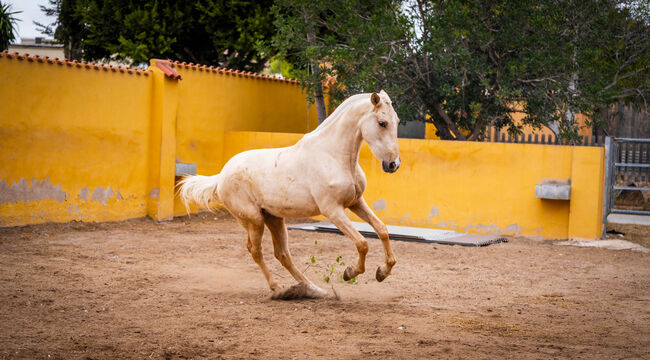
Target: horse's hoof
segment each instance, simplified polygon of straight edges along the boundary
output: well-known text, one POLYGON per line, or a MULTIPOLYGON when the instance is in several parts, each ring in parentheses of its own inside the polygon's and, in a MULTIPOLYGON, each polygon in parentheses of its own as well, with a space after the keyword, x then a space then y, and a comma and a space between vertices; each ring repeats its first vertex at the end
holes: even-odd
POLYGON ((378 282, 382 282, 387 276, 388 275, 385 275, 381 269, 381 267, 380 265, 377 269, 376 274, 376 279, 378 282))
POLYGON ((348 266, 344 272, 343 276, 343 280, 348 281, 356 276, 355 274, 354 276, 351 274, 354 274, 354 269, 350 266, 348 266))

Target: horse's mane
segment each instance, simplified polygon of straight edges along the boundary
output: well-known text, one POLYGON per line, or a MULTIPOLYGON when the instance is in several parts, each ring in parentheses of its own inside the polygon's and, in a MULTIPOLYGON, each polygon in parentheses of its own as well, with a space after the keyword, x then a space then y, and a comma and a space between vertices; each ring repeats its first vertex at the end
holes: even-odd
POLYGON ((327 117, 321 124, 312 131, 306 134, 305 136, 315 135, 319 132, 327 128, 335 122, 339 118, 353 105, 357 103, 361 100, 367 100, 371 95, 367 93, 363 93, 354 95, 348 98, 336 108, 334 112, 327 117))

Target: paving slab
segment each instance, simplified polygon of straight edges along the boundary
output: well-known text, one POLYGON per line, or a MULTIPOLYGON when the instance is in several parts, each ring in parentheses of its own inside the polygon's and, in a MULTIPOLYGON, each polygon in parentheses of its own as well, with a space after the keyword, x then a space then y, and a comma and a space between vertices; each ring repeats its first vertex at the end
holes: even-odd
MULTIPOLYGON (((485 246, 500 242, 508 242, 505 237, 495 234, 482 235, 478 234, 468 234, 456 232, 451 230, 435 229, 402 226, 388 225, 387 229, 392 240, 409 241, 452 245, 471 246, 485 246)), ((340 230, 334 225, 326 220, 321 222, 290 225, 288 229, 293 230, 314 231, 335 233, 342 234, 340 230)), ((352 222, 354 228, 366 237, 377 238, 377 235, 374 230, 369 224, 360 222, 352 222)))
POLYGON ((619 214, 609 214, 607 218, 608 223, 621 224, 626 224, 639 225, 650 226, 650 216, 639 215, 619 214))
POLYGON ((629 241, 623 240, 612 239, 604 240, 591 240, 569 239, 569 240, 561 242, 556 243, 556 245, 570 246, 587 247, 595 247, 608 249, 613 250, 630 250, 643 252, 647 254, 650 250, 638 244, 629 241))

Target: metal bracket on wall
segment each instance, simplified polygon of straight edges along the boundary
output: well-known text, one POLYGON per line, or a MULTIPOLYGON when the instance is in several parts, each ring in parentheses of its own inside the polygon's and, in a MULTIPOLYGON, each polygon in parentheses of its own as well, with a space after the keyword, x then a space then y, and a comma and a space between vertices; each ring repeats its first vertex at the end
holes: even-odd
POLYGON ((197 171, 197 165, 194 163, 176 163, 175 166, 175 176, 196 175, 197 171))
POLYGON ((571 190, 571 183, 570 179, 543 179, 540 184, 535 184, 535 197, 540 199, 559 200, 570 200, 571 190))

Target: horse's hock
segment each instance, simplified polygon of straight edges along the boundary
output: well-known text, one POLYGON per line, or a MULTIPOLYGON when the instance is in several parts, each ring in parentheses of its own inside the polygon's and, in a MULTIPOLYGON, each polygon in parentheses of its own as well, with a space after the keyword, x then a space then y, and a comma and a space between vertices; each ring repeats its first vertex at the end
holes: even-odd
MULTIPOLYGON (((193 64, 153 60, 146 71, 4 53, 0 54, 0 112, 1 134, 0 160, 0 226, 11 226, 50 222, 82 221, 87 222, 115 221, 146 216, 161 220, 185 213, 185 207, 175 198, 176 162, 200 174, 217 174, 230 157, 245 150, 292 145, 317 126, 315 107, 309 107, 296 81, 193 64)), ((385 174, 366 146, 361 148, 360 163, 368 179, 365 197, 382 220, 388 224, 451 229, 463 232, 517 234, 550 238, 599 238, 602 231, 603 173, 603 148, 503 143, 489 143, 399 139, 402 166, 396 174, 385 174), (571 179, 569 200, 536 197, 536 185, 543 184, 543 179, 571 179)))

